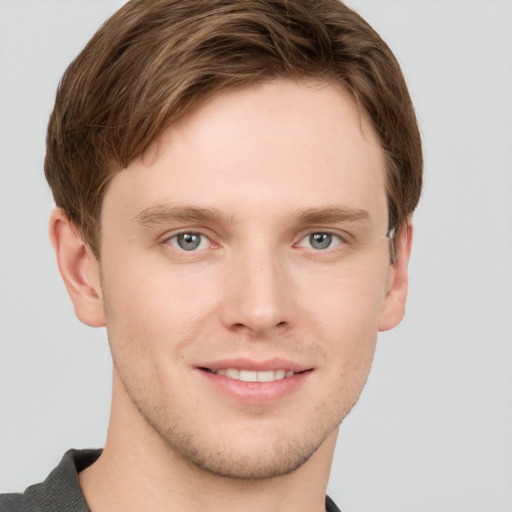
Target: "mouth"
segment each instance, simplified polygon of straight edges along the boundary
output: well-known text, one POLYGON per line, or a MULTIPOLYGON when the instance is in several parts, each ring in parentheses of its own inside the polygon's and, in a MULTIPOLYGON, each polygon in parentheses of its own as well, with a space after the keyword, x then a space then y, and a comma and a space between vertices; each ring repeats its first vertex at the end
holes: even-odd
POLYGON ((218 390, 223 395, 242 403, 257 405, 272 403, 293 395, 309 380, 314 368, 302 365, 296 362, 277 358, 273 360, 259 361, 239 358, 203 364, 196 367, 212 388, 218 390))
POLYGON ((255 382, 268 383, 289 378, 299 373, 304 373, 302 372, 296 372, 292 370, 281 369, 257 371, 253 370, 238 368, 221 368, 217 369, 201 368, 201 370, 214 374, 223 376, 229 379, 245 382, 250 382, 257 383, 255 382))

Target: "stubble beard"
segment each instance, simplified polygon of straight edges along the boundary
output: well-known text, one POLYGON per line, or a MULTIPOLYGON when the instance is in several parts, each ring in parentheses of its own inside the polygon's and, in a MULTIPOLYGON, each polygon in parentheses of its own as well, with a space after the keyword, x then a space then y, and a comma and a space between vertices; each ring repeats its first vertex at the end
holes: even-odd
POLYGON ((192 419, 182 421, 179 414, 173 409, 172 400, 154 396, 154 391, 158 386, 144 377, 145 373, 141 368, 135 374, 129 369, 137 366, 128 354, 122 351, 115 356, 114 345, 109 331, 109 341, 116 373, 125 393, 148 427, 152 429, 165 444, 173 456, 178 457, 181 461, 213 476, 242 480, 263 480, 283 476, 294 472, 306 463, 332 434, 336 435, 339 426, 357 401, 367 379, 371 362, 371 357, 366 367, 359 375, 361 381, 353 382, 342 392, 334 389, 322 404, 317 406, 314 418, 301 432, 294 437, 286 433, 279 434, 271 443, 257 434, 263 442, 253 442, 249 448, 233 442, 226 433, 218 435, 204 435, 204 429, 192 419))
POLYGON ((212 475, 227 478, 245 480, 256 480, 269 479, 289 474, 295 471, 308 461, 326 439, 338 426, 339 421, 332 425, 323 425, 323 432, 316 429, 307 433, 301 441, 282 438, 276 439, 271 446, 257 451, 253 448, 246 450, 235 447, 224 440, 217 439, 217 444, 213 447, 211 439, 209 443, 194 433, 185 433, 182 425, 175 425, 165 428, 165 422, 152 421, 152 415, 142 412, 141 408, 137 407, 144 419, 174 453, 178 453, 180 457, 197 468, 212 475))
POLYGON ((130 390, 121 378, 124 389, 146 424, 156 433, 173 455, 178 457, 181 461, 213 476, 241 480, 261 480, 270 479, 293 473, 307 462, 331 434, 336 434, 340 424, 352 408, 352 404, 337 414, 331 412, 337 408, 328 408, 318 417, 316 421, 301 433, 300 437, 294 438, 279 435, 270 445, 265 438, 260 444, 256 441, 249 447, 242 447, 220 435, 208 438, 201 431, 201 425, 190 428, 185 422, 170 418, 170 411, 147 402, 143 397, 148 395, 138 390, 130 390))

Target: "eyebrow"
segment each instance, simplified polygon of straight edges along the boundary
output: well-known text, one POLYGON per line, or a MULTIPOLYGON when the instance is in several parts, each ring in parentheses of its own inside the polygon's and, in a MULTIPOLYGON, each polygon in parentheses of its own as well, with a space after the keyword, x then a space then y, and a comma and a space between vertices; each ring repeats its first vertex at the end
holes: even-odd
POLYGON ((156 225, 169 223, 178 221, 183 222, 199 222, 218 223, 222 222, 227 223, 231 223, 231 217, 214 208, 190 207, 186 207, 163 205, 157 205, 145 209, 135 216, 135 221, 143 227, 149 228, 156 225))
POLYGON ((366 221, 370 220, 370 215, 366 210, 354 208, 340 207, 332 207, 328 208, 314 208, 297 211, 295 215, 299 223, 306 224, 324 224, 344 222, 366 221))
MULTIPOLYGON (((143 227, 150 228, 156 225, 172 223, 177 221, 182 222, 192 222, 221 223, 228 224, 233 221, 232 216, 226 214, 215 208, 191 207, 186 207, 166 205, 157 205, 145 209, 136 215, 134 218, 137 223, 143 227)), ((327 224, 331 223, 365 221, 370 220, 370 215, 366 210, 354 208, 340 207, 329 207, 327 208, 312 208, 297 210, 290 216, 299 224, 327 224)))

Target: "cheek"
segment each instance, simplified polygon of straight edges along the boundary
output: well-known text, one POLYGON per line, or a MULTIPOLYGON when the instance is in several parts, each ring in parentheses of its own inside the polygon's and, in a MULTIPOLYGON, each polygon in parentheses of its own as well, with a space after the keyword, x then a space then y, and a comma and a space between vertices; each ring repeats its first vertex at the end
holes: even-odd
POLYGON ((366 338, 368 334, 375 338, 381 310, 383 306, 387 287, 387 267, 377 262, 352 268, 348 271, 342 268, 338 271, 331 271, 322 276, 306 281, 301 292, 304 298, 302 302, 305 306, 318 321, 319 325, 329 332, 329 338, 337 338, 348 341, 353 338, 366 338))
POLYGON ((333 397, 348 396, 357 397, 365 383, 374 356, 379 318, 385 295, 387 270, 384 265, 362 267, 351 272, 332 273, 321 290, 311 285, 307 291, 310 297, 308 315, 310 323, 309 330, 322 340, 323 348, 328 355, 329 379, 340 384, 333 392, 333 397))
POLYGON ((135 258, 124 258, 122 264, 105 267, 102 283, 107 321, 107 327, 118 332, 117 338, 123 337, 135 344, 148 345, 151 341, 151 349, 156 351, 164 343, 166 351, 174 343, 193 338, 203 323, 208 321, 209 314, 215 306, 214 301, 217 296, 214 277, 201 271, 191 272, 183 268, 176 268, 160 264, 148 265, 147 260, 139 261, 135 258))

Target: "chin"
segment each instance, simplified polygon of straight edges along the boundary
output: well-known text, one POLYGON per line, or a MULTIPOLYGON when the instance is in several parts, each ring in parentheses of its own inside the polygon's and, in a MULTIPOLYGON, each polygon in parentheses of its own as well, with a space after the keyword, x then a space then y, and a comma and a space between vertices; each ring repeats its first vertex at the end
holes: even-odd
POLYGON ((177 447, 174 439, 168 439, 167 443, 173 450, 177 450, 181 456, 198 469, 216 476, 227 478, 245 480, 258 480, 274 478, 292 473, 298 469, 309 460, 325 440, 327 436, 323 435, 320 439, 295 441, 281 439, 275 440, 271 446, 266 446, 261 438, 254 438, 252 443, 241 443, 236 447, 234 442, 218 444, 214 447, 191 437, 183 438, 181 444, 177 447))
POLYGON ((198 469, 213 476, 244 480, 258 480, 274 478, 292 473, 308 462, 317 451, 330 436, 336 437, 339 424, 345 415, 323 415, 322 420, 295 422, 287 422, 278 426, 272 422, 255 420, 232 425, 200 422, 194 425, 186 424, 173 417, 174 421, 165 421, 171 418, 157 417, 143 414, 146 422, 158 436, 168 450, 171 458, 176 458, 189 467, 198 469))

